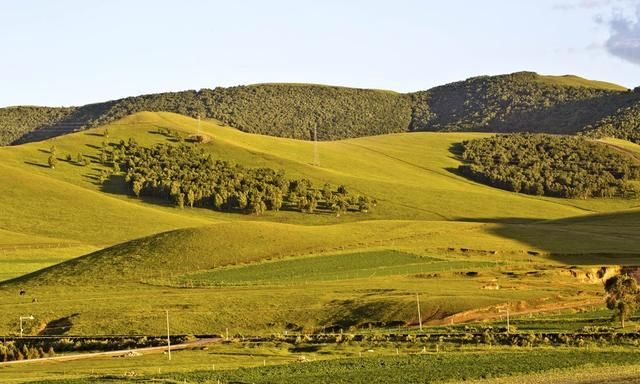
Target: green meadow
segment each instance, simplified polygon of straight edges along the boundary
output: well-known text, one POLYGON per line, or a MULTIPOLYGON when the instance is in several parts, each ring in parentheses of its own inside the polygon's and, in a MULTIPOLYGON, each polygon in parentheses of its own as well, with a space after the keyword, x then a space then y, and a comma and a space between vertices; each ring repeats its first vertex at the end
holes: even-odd
MULTIPOLYGON (((573 313, 597 314, 596 325, 612 325, 603 308, 602 278, 617 272, 622 265, 636 265, 640 247, 640 210, 636 199, 573 200, 517 194, 476 183, 459 175, 456 143, 489 135, 476 133, 405 133, 318 143, 244 133, 214 121, 199 121, 178 114, 143 112, 132 115, 112 124, 35 143, 0 148, 0 280, 0 334, 16 335, 20 316, 33 315, 35 319, 24 324, 26 334, 97 335, 162 335, 166 330, 166 310, 170 313, 172 333, 245 336, 319 332, 327 328, 354 331, 400 327, 410 333, 422 321, 425 327, 502 323, 506 306, 523 329, 575 330, 593 323, 573 313), (146 146, 172 142, 159 129, 206 136, 206 143, 196 144, 217 159, 233 161, 248 167, 266 167, 285 170, 288 177, 306 177, 318 184, 345 185, 351 191, 368 195, 379 202, 370 212, 348 212, 337 217, 332 213, 268 212, 262 216, 220 212, 204 208, 177 208, 161 200, 131 197, 121 174, 100 183, 99 147, 131 138, 146 146), (53 170, 46 163, 53 145, 59 161, 53 170), (78 153, 90 160, 88 166, 74 163, 78 153), (416 310, 416 294, 420 301, 420 319, 416 310)), ((37 364, 0 369, 0 380, 8 382, 60 376, 60 370, 71 378, 90 373, 124 375, 123 368, 157 374, 162 356, 146 356, 137 361, 101 359, 87 363, 37 364)), ((214 352, 187 351, 176 354, 186 358, 179 370, 206 370, 213 360, 224 369, 289 362, 296 356, 277 349, 253 353, 224 346, 220 356, 208 356, 214 352)), ((637 145, 616 140, 606 142, 631 153, 639 153, 637 145)), ((342 377, 346 366, 328 364, 321 369, 342 377)), ((272 374, 300 379, 309 373, 278 370, 272 374)), ((318 359, 354 356, 352 352, 319 354, 318 359)), ((564 368, 585 363, 551 365, 552 357, 543 357, 551 363, 543 369, 564 368)), ((253 373, 238 370, 237 377, 254 379, 253 373)), ((479 371, 464 378, 481 379, 487 375, 479 371)), ((196 374, 171 378, 201 380, 196 374)))

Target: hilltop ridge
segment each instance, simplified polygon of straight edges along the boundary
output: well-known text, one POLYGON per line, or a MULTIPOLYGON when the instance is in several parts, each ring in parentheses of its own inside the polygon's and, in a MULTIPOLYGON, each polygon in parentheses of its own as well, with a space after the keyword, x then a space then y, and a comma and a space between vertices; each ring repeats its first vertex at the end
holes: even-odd
POLYGON ((181 91, 135 96, 105 102, 65 108, 39 107, 16 107, 0 108, 0 145, 17 144, 41 140, 110 123, 134 113, 144 111, 176 113, 196 118, 213 119, 246 132, 308 140, 333 140, 411 131, 451 131, 581 133, 622 138, 638 141, 636 117, 640 102, 640 94, 611 83, 589 80, 572 75, 546 76, 531 72, 517 72, 505 75, 475 77, 417 92, 404 94, 390 91, 342 87, 325 85, 269 83, 222 88, 181 91))

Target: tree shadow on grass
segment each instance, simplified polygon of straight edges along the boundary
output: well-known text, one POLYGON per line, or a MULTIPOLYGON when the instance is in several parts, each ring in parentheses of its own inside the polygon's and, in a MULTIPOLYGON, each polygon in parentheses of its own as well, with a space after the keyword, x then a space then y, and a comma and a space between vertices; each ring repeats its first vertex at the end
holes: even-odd
POLYGON ((31 165, 44 168, 49 168, 51 167, 47 164, 39 163, 32 161, 24 161, 25 164, 31 165))
POLYGON ((74 314, 54 320, 48 322, 44 329, 38 333, 39 336, 58 336, 63 335, 70 331, 73 325, 72 319, 78 316, 78 313, 74 313, 74 314))

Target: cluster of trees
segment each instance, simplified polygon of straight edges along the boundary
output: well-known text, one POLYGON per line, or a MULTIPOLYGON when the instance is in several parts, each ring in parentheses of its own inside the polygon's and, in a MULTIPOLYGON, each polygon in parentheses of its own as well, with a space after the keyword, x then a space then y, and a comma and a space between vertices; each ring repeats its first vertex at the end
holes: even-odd
MULTIPOLYGON (((82 154, 78 152, 75 158, 69 153, 63 158, 69 163, 72 163, 76 165, 83 166, 87 166, 90 164, 90 160, 82 154)), ((57 148, 55 145, 52 145, 49 150, 49 156, 47 160, 48 165, 51 169, 55 169, 55 166, 58 164, 59 160, 57 148)), ((103 142, 103 146, 101 152, 100 157, 103 163, 105 162, 108 155, 108 151, 106 149, 106 143, 103 142)))
POLYGON ((190 145, 157 145, 151 148, 138 145, 135 140, 131 139, 127 142, 122 141, 110 151, 104 150, 100 153, 109 153, 109 158, 102 163, 113 162, 113 174, 125 171, 125 179, 134 195, 155 197, 172 201, 179 207, 211 207, 217 210, 249 212, 259 215, 268 210, 278 211, 284 208, 298 210, 302 212, 330 211, 338 215, 350 210, 366 212, 377 203, 366 196, 352 194, 348 192, 345 186, 339 186, 335 191, 328 183, 319 189, 306 179, 288 180, 283 171, 278 171, 268 168, 249 168, 223 160, 214 160, 212 156, 201 149, 190 145))
POLYGON ((42 346, 30 346, 26 344, 21 345, 12 340, 7 342, 0 342, 0 362, 5 362, 9 361, 33 359, 47 357, 51 357, 55 355, 53 347, 49 347, 47 352, 44 351, 42 346))
POLYGON ((512 134, 462 142, 462 155, 464 163, 458 168, 461 173, 477 181, 506 190, 536 195, 542 195, 569 198, 610 197, 636 197, 637 190, 629 181, 640 178, 640 166, 629 157, 614 150, 604 144, 592 142, 582 137, 574 136, 559 136, 539 134, 512 134))
POLYGON ((246 132, 301 139, 312 139, 315 131, 319 140, 332 140, 407 131, 463 131, 573 133, 585 132, 637 140, 637 121, 640 91, 625 91, 577 78, 550 78, 530 72, 519 72, 506 75, 477 77, 409 94, 402 94, 386 91, 303 84, 265 84, 143 95, 73 108, 16 107, 0 109, 0 145, 40 140, 85 128, 107 124, 134 113, 144 111, 167 111, 195 117, 216 119, 246 132))

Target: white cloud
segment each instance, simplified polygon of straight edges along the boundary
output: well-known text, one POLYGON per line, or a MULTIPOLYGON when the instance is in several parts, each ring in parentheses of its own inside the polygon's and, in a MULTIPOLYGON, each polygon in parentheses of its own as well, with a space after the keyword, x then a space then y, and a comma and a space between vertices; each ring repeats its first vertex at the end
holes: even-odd
POLYGON ((612 2, 612 0, 578 0, 580 1, 562 2, 556 4, 552 7, 557 10, 564 10, 587 9, 595 9, 610 5, 612 2))
POLYGON ((610 36, 606 42, 605 47, 610 54, 636 64, 640 65, 640 4, 636 6, 635 18, 628 17, 621 14, 616 14, 607 22, 610 30, 610 36))

